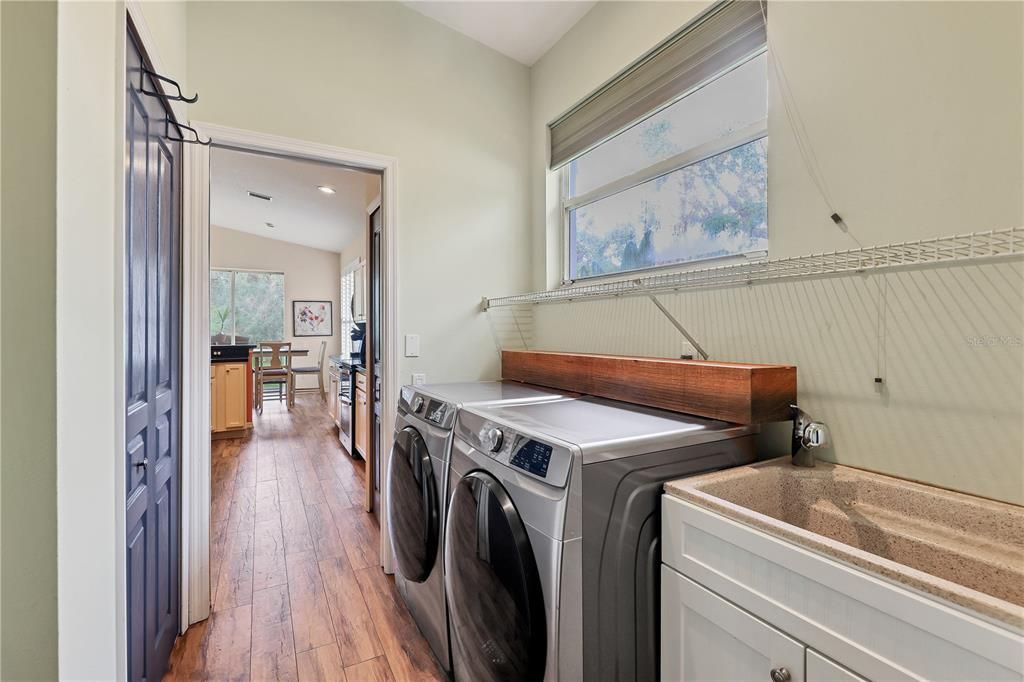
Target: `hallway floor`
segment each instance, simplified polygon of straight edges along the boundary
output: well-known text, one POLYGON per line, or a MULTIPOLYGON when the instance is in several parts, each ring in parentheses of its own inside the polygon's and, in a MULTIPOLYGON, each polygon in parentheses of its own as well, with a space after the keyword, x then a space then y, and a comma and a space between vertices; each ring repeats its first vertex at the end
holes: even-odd
POLYGON ((378 566, 379 528, 375 517, 363 511, 364 462, 349 457, 341 447, 324 403, 317 396, 300 396, 290 412, 280 403, 269 403, 249 439, 214 440, 212 457, 211 578, 213 612, 208 620, 192 626, 175 644, 166 680, 324 680, 355 682, 359 680, 438 680, 444 678, 390 578, 378 566))

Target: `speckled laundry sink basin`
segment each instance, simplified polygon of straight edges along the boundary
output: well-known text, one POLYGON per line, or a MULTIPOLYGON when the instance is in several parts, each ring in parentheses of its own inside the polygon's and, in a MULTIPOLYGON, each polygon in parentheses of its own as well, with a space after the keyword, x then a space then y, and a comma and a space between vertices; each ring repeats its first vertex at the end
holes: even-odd
POLYGON ((869 571, 1018 627, 1024 626, 1024 508, 821 461, 813 468, 795 467, 785 458, 668 483, 666 489, 668 493, 869 571))

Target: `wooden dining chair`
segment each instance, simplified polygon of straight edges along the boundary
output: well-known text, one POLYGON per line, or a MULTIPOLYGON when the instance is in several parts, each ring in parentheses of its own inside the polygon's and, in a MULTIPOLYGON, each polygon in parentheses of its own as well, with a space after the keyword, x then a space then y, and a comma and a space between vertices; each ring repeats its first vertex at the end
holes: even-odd
POLYGON ((256 365, 255 398, 257 414, 263 413, 264 392, 265 385, 269 383, 283 385, 283 389, 279 393, 281 399, 286 401, 286 405, 290 406, 289 398, 292 384, 291 363, 292 357, 291 352, 292 346, 291 342, 264 342, 259 345, 256 365))
POLYGON ((316 392, 320 395, 322 400, 326 401, 326 394, 323 377, 323 368, 327 343, 324 339, 320 346, 317 363, 315 366, 303 366, 291 368, 291 387, 290 400, 292 405, 294 405, 294 396, 299 393, 309 393, 316 392), (311 376, 315 374, 318 382, 316 387, 306 387, 298 388, 296 379, 300 376, 311 376))

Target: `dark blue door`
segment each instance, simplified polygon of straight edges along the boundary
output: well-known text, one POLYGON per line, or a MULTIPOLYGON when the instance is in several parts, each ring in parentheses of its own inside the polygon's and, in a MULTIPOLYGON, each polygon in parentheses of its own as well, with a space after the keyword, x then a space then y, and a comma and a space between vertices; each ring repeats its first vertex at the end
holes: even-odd
POLYGON ((126 217, 124 314, 125 330, 125 387, 126 393, 124 473, 126 479, 128 680, 161 680, 178 630, 179 615, 180 512, 179 508, 180 398, 180 158, 180 143, 166 139, 166 119, 170 114, 164 99, 142 93, 157 91, 143 67, 147 64, 133 31, 129 30, 127 53, 126 128, 126 217))

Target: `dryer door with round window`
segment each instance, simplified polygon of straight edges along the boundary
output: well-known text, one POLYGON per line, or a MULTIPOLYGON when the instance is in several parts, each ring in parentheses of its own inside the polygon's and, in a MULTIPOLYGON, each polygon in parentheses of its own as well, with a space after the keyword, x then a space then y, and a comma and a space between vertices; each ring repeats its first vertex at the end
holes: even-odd
POLYGON ((403 577, 412 582, 423 582, 428 578, 436 562, 440 536, 440 514, 438 489, 427 445, 419 432, 411 426, 403 429, 397 434, 391 453, 387 476, 388 492, 388 516, 390 533, 398 569, 403 577))
POLYGON ((480 681, 493 680, 541 680, 544 674, 546 653, 546 634, 544 600, 537 566, 525 526, 507 492, 498 480, 486 472, 475 471, 460 479, 453 492, 447 515, 445 542, 445 580, 450 612, 453 665, 456 679, 480 681))

